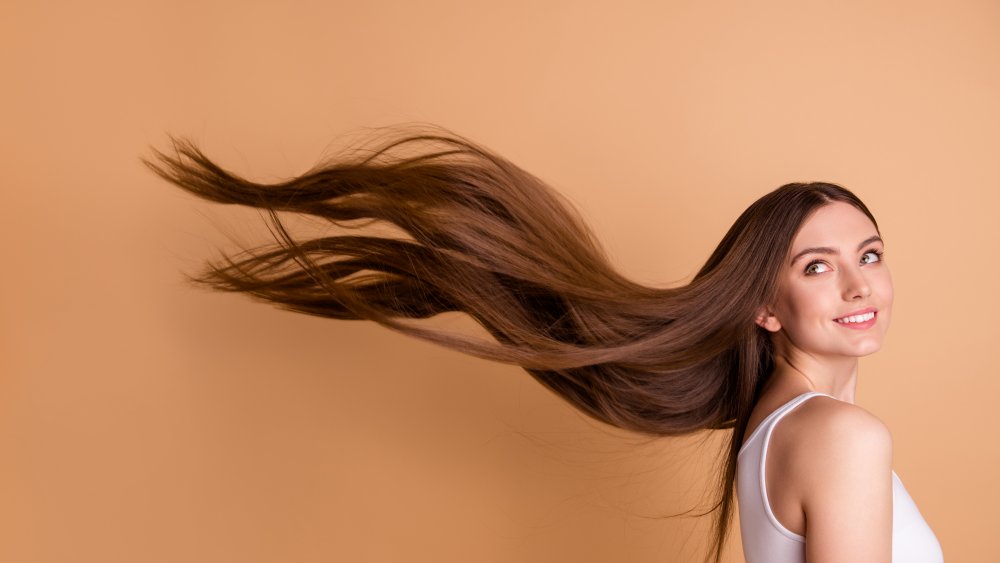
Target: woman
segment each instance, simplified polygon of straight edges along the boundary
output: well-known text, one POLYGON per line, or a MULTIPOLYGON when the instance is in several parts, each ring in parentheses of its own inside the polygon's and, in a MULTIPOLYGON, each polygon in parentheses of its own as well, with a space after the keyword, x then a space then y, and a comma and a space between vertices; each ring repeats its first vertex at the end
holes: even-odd
POLYGON ((397 133, 369 152, 342 156, 283 183, 262 186, 219 168, 190 142, 174 139, 175 154, 144 161, 159 176, 207 200, 253 206, 269 211, 279 245, 210 267, 193 281, 219 290, 244 292, 294 311, 338 319, 364 319, 480 357, 515 364, 580 410, 605 423, 650 435, 683 435, 705 429, 732 430, 719 479, 719 500, 714 506, 714 547, 705 559, 718 562, 728 534, 737 488, 745 553, 749 562, 940 561, 940 547, 918 512, 891 471, 891 438, 882 422, 853 404, 858 358, 878 350, 889 321, 893 293, 876 222, 864 204, 848 190, 829 183, 787 184, 757 200, 739 217, 693 280, 681 288, 652 288, 631 282, 613 269, 593 235, 567 201, 540 180, 493 153, 446 130, 397 133), (276 210, 312 214, 349 229, 379 221, 398 230, 399 236, 339 235, 297 243, 282 226, 276 210), (427 328, 411 321, 450 311, 465 312, 487 329, 495 342, 427 328), (922 552, 907 560, 909 545, 922 552), (873 319, 856 318, 873 308, 873 319))
POLYGON ((857 203, 836 200, 813 210, 796 234, 778 277, 778 294, 772 305, 763 305, 754 322, 770 333, 775 365, 750 416, 746 438, 738 456, 738 486, 744 550, 748 561, 839 561, 862 560, 931 562, 943 560, 939 543, 891 467, 892 447, 890 432, 880 420, 854 404, 858 358, 879 350, 890 321, 893 289, 889 271, 883 261, 884 245, 873 219, 857 203))

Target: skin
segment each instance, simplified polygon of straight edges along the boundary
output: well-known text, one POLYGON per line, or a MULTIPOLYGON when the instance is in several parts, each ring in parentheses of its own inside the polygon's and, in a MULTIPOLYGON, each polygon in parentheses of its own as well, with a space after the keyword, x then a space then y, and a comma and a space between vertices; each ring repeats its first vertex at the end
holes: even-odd
POLYGON ((893 289, 888 265, 871 251, 884 251, 881 240, 857 246, 879 232, 863 212, 848 203, 834 202, 820 207, 803 223, 792 244, 779 278, 777 301, 761 308, 755 322, 769 332, 775 349, 775 369, 750 417, 746 438, 773 411, 802 393, 816 391, 833 396, 810 398, 782 418, 771 433, 765 469, 768 500, 778 521, 792 532, 805 536, 806 559, 811 563, 891 563, 892 520, 892 439, 884 422, 854 403, 859 359, 881 349, 891 317, 893 289), (875 326, 857 331, 840 325, 834 320, 869 306, 877 309, 875 326), (836 253, 810 253, 790 264, 793 257, 806 248, 831 247, 836 253))

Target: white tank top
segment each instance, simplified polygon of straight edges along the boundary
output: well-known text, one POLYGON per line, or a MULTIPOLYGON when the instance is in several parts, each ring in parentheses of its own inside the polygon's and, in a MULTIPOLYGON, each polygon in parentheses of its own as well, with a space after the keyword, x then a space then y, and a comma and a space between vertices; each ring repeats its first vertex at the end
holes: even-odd
MULTIPOLYGON (((770 507, 765 486, 765 463, 768 443, 774 427, 784 415, 811 397, 828 394, 808 391, 786 403, 767 416, 753 432, 738 453, 737 494, 742 540, 746 563, 805 563, 805 538, 785 528, 776 518, 770 507)), ((892 563, 943 563, 943 555, 940 544, 897 475, 893 470, 893 506, 892 563)))

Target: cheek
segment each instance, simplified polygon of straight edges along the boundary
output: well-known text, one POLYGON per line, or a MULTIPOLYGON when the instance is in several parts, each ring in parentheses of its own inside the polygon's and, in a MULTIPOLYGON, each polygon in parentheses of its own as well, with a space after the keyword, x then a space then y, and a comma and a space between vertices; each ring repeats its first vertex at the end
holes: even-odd
POLYGON ((879 277, 875 290, 877 293, 881 310, 884 321, 882 324, 883 335, 891 323, 892 317, 892 307, 894 296, 893 285, 887 269, 884 275, 879 277))
POLYGON ((784 316, 782 323, 792 327, 806 323, 814 323, 817 318, 824 319, 830 316, 831 307, 825 298, 824 294, 813 287, 805 287, 800 285, 791 288, 786 292, 782 305, 784 316))
POLYGON ((887 308, 891 307, 894 297, 893 286, 890 271, 886 268, 884 268, 882 274, 876 277, 872 282, 875 287, 876 294, 882 303, 883 307, 887 308))

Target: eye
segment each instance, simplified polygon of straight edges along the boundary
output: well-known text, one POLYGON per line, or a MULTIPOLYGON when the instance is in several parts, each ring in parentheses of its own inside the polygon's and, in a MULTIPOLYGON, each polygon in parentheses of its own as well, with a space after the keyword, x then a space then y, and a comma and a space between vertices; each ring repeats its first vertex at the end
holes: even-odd
MULTIPOLYGON (((861 264, 869 264, 883 261, 884 251, 880 251, 874 248, 872 248, 865 252, 862 257, 861 264)), ((807 275, 813 275, 826 272, 830 269, 828 265, 821 261, 815 261, 810 263, 805 267, 804 272, 807 275)))
POLYGON ((807 275, 812 275, 828 271, 828 266, 824 263, 820 261, 815 261, 808 264, 805 268, 804 273, 807 275), (822 270, 817 270, 816 267, 823 268, 822 270))
POLYGON ((882 260, 882 256, 883 252, 880 252, 874 249, 865 252, 862 258, 862 263, 868 263, 879 262, 882 260), (866 256, 869 259, 865 260, 866 256))

